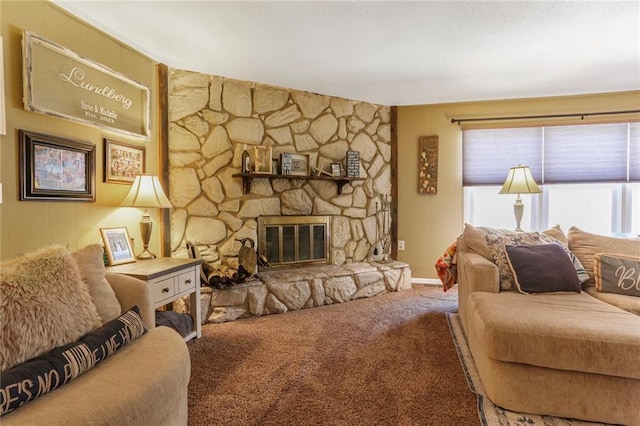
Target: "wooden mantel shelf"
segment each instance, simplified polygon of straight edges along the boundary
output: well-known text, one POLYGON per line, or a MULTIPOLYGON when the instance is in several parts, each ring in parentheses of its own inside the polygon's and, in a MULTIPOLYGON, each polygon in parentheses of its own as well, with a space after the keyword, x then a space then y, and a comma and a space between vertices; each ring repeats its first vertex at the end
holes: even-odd
POLYGON ((348 177, 342 176, 338 177, 319 175, 292 175, 251 173, 247 174, 237 173, 232 175, 234 177, 239 177, 243 179, 243 188, 245 195, 250 192, 251 183, 253 179, 267 179, 271 180, 276 179, 286 179, 291 180, 295 179, 314 180, 323 180, 336 182, 337 187, 337 193, 341 195, 343 186, 348 183, 354 181, 362 181, 366 178, 354 177, 348 177))

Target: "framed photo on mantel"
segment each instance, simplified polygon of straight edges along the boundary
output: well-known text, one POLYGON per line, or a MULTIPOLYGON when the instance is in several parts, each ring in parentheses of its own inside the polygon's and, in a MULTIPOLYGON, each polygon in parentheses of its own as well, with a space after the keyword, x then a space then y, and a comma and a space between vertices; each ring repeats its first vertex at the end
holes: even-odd
POLYGON ((290 154, 291 158, 291 175, 302 176, 309 176, 309 154, 301 154, 293 153, 290 154))
POLYGON ((269 146, 254 146, 254 174, 272 174, 272 148, 269 146))

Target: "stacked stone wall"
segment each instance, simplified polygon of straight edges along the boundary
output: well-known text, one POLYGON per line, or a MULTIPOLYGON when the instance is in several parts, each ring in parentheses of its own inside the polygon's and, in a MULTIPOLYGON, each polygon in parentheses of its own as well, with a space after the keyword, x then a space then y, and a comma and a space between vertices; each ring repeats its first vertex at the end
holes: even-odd
POLYGON ((248 237, 257 242, 257 217, 261 215, 332 215, 332 238, 331 259, 334 264, 360 262, 369 258, 372 247, 380 241, 382 195, 389 196, 391 189, 391 150, 390 107, 181 70, 171 69, 169 73, 169 197, 173 204, 170 227, 172 256, 186 257, 186 241, 206 244, 210 261, 233 266, 241 244, 236 240, 248 237), (308 154, 311 167, 329 168, 330 163, 344 162, 348 149, 360 152, 360 175, 364 180, 347 183, 339 195, 335 182, 309 179, 253 179, 250 192, 244 195, 242 179, 231 176, 240 172, 241 154, 244 146, 271 146, 274 159, 284 152, 308 154))

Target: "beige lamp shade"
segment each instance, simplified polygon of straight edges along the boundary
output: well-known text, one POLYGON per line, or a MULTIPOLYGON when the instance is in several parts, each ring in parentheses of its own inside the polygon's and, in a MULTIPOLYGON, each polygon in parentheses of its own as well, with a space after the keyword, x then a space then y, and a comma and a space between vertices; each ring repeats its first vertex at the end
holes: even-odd
POLYGON ((511 167, 507 177, 499 193, 502 194, 514 194, 537 193, 543 192, 541 190, 535 181, 528 166, 522 166, 520 165, 515 167, 511 167))
POLYGON ((157 208, 169 208, 173 207, 171 203, 164 192, 157 176, 146 174, 136 176, 129 192, 125 199, 122 201, 121 206, 128 207, 157 208))
POLYGON ((152 229, 152 222, 149 214, 146 208, 169 208, 173 207, 171 203, 164 192, 157 176, 146 174, 136 176, 127 197, 122 201, 121 206, 128 207, 138 207, 145 208, 142 219, 140 222, 140 230, 143 246, 143 252, 136 257, 141 260, 148 259, 152 259, 157 256, 148 250, 152 229))

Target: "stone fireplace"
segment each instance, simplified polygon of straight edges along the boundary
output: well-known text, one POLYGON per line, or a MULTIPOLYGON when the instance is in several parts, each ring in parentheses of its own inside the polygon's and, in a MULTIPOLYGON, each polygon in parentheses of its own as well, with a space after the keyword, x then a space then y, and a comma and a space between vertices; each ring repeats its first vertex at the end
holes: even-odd
MULTIPOLYGON (((326 265, 331 263, 329 251, 331 238, 330 229, 330 216, 262 216, 258 218, 258 252, 266 257, 270 264, 269 270, 315 265, 326 265)), ((261 271, 266 270, 262 266, 261 271)))
POLYGON ((383 203, 391 200, 391 109, 386 106, 169 68, 168 77, 169 132, 168 137, 169 197, 173 204, 170 224, 171 256, 188 257, 186 242, 195 243, 206 261, 215 266, 237 267, 241 240, 250 238, 276 267, 258 273, 253 280, 222 290, 202 287, 203 321, 217 322, 333 304, 411 287, 410 265, 399 262, 376 264, 370 256, 390 235, 383 235, 385 216, 382 212, 383 203), (247 180, 241 173, 242 154, 246 146, 251 154, 253 146, 270 147, 274 160, 284 153, 302 154, 308 158, 309 170, 329 171, 341 163, 345 167, 347 151, 357 151, 359 156, 359 177, 340 181, 308 175, 298 177, 254 176, 247 180))
POLYGON ((206 244, 210 261, 237 267, 237 256, 240 246, 239 239, 248 238, 258 242, 258 221, 261 216, 330 216, 330 236, 325 254, 329 263, 337 265, 366 261, 375 245, 381 241, 382 217, 381 213, 382 200, 389 197, 391 192, 391 150, 390 107, 181 70, 170 69, 168 87, 169 132, 168 145, 169 173, 169 196, 174 206, 171 212, 170 231, 172 256, 187 257, 186 242, 206 244), (344 163, 347 151, 358 151, 360 161, 359 180, 350 181, 339 188, 336 181, 303 176, 298 179, 252 178, 245 187, 240 171, 242 153, 246 145, 251 154, 254 146, 271 147, 273 158, 279 158, 281 153, 296 153, 308 156, 310 168, 319 168, 328 171, 332 163, 344 163))

